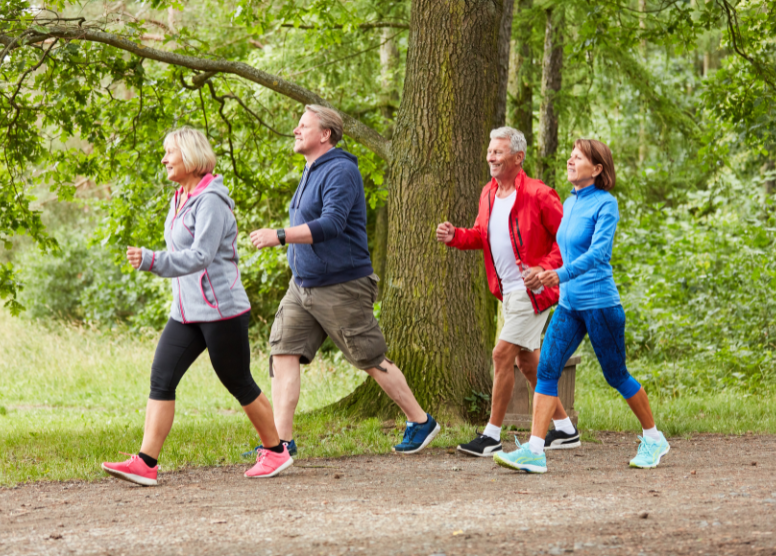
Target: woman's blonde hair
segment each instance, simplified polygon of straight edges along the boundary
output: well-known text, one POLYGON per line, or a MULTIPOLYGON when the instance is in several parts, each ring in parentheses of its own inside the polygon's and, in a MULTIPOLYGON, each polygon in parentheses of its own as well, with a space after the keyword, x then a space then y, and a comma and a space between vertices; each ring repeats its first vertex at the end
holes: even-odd
POLYGON ((216 156, 206 136, 200 131, 192 128, 188 126, 184 126, 167 134, 164 140, 164 146, 166 150, 172 142, 180 149, 182 158, 186 171, 199 175, 203 175, 212 172, 216 164, 216 156))

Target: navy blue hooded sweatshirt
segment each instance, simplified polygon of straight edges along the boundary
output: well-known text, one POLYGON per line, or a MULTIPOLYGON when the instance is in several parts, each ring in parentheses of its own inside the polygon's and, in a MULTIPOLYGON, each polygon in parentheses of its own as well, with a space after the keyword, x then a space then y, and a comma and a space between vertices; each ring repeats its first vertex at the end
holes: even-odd
POLYGON ((292 227, 307 223, 312 233, 313 244, 290 244, 286 255, 296 283, 299 287, 319 287, 350 281, 371 275, 373 271, 367 242, 366 225, 366 204, 363 184, 355 156, 337 148, 333 148, 305 168, 304 173, 290 204, 290 223, 292 227))

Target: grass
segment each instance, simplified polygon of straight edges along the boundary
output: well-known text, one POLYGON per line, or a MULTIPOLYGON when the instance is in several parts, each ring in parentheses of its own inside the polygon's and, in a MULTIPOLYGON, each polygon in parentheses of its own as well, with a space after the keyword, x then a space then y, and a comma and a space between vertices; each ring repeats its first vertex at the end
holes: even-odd
MULTIPOLYGON (((60 324, 46 326, 0 313, 0 333, 4 340, 0 346, 0 485, 39 480, 95 479, 103 476, 98 463, 123 459, 118 451, 135 452, 141 443, 150 369, 157 338, 133 333, 104 332, 60 324)), ((179 387, 175 425, 159 459, 165 471, 190 466, 250 463, 239 455, 257 444, 257 436, 236 402, 217 380, 206 356, 201 358, 189 371, 179 387)), ((333 457, 366 453, 385 453, 401 437, 402 421, 383 423, 376 419, 356 420, 319 410, 350 392, 366 377, 336 356, 319 358, 304 370, 295 437, 300 448, 300 458, 333 457)), ((758 396, 724 392, 704 395, 651 399, 659 427, 669 435, 715 432, 719 433, 776 432, 775 395, 758 396)), ((638 424, 621 397, 606 385, 592 357, 586 355, 578 373, 576 409, 580 412, 584 440, 595 441, 595 430, 639 430, 638 424)), ((472 438, 475 426, 448 423, 432 446, 452 446, 472 438)), ((252 373, 263 390, 271 397, 267 357, 258 343, 253 356, 252 373)))
MULTIPOLYGON (((150 372, 157 336, 104 332, 60 324, 45 327, 27 319, 16 319, 0 312, 0 399, 0 485, 39 480, 93 479, 103 476, 99 462, 125 459, 119 452, 136 452, 141 443, 150 372)), ((218 380, 205 355, 188 371, 177 390, 176 421, 159 459, 166 470, 190 466, 251 462, 239 455, 258 444, 258 437, 237 403, 218 380)), ((313 364, 303 367, 302 390, 294 434, 302 457, 333 457, 362 453, 385 453, 401 438, 402 420, 386 425, 375 418, 357 422, 339 415, 312 410, 321 408, 351 392, 367 376, 336 357, 317 357, 313 364)), ((252 374, 271 400, 267 355, 256 348, 252 358, 252 374)), ((473 434, 473 426, 450 427, 434 441, 434 445, 454 445, 473 434)))

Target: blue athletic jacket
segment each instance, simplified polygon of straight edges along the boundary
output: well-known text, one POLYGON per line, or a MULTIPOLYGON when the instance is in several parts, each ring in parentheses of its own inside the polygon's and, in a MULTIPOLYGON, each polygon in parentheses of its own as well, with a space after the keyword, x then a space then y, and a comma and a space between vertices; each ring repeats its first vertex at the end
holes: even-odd
POLYGON ((566 309, 575 310, 583 310, 613 307, 622 303, 613 278, 613 271, 610 263, 615 232, 619 216, 618 204, 616 198, 607 192, 591 185, 575 192, 564 202, 563 217, 557 232, 556 237, 564 264, 556 271, 560 280, 560 295, 559 304, 566 309))
POLYGON ((305 168, 305 170, 289 207, 291 227, 307 223, 312 233, 313 244, 290 244, 286 255, 296 283, 301 287, 317 287, 346 282, 371 275, 373 271, 367 242, 366 223, 366 204, 363 184, 355 156, 337 148, 333 148, 305 168))

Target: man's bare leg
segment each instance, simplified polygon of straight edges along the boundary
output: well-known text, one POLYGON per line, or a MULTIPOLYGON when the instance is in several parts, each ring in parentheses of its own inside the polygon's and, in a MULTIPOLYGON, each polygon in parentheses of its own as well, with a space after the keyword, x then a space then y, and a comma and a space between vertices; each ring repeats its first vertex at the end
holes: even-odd
POLYGON ((387 370, 384 371, 373 367, 366 371, 378 384, 385 392, 399 407, 405 414, 408 421, 421 423, 426 421, 426 412, 421 408, 409 387, 405 378, 402 372, 394 363, 390 362, 386 359, 379 365, 387 370))
POLYGON ((272 392, 274 411, 274 420, 277 432, 281 440, 289 441, 293 439, 293 420, 300 394, 300 355, 273 355, 273 364, 272 392))
MULTIPOLYGON (((540 350, 526 351, 519 346, 500 339, 493 351, 494 373, 494 383, 492 397, 492 407, 489 423, 498 427, 502 426, 506 411, 512 396, 515 381, 514 370, 515 362, 534 390, 537 382, 537 372, 540 356, 540 350)), ((558 397, 556 407, 552 418, 556 420, 566 419, 567 415, 558 397)))

